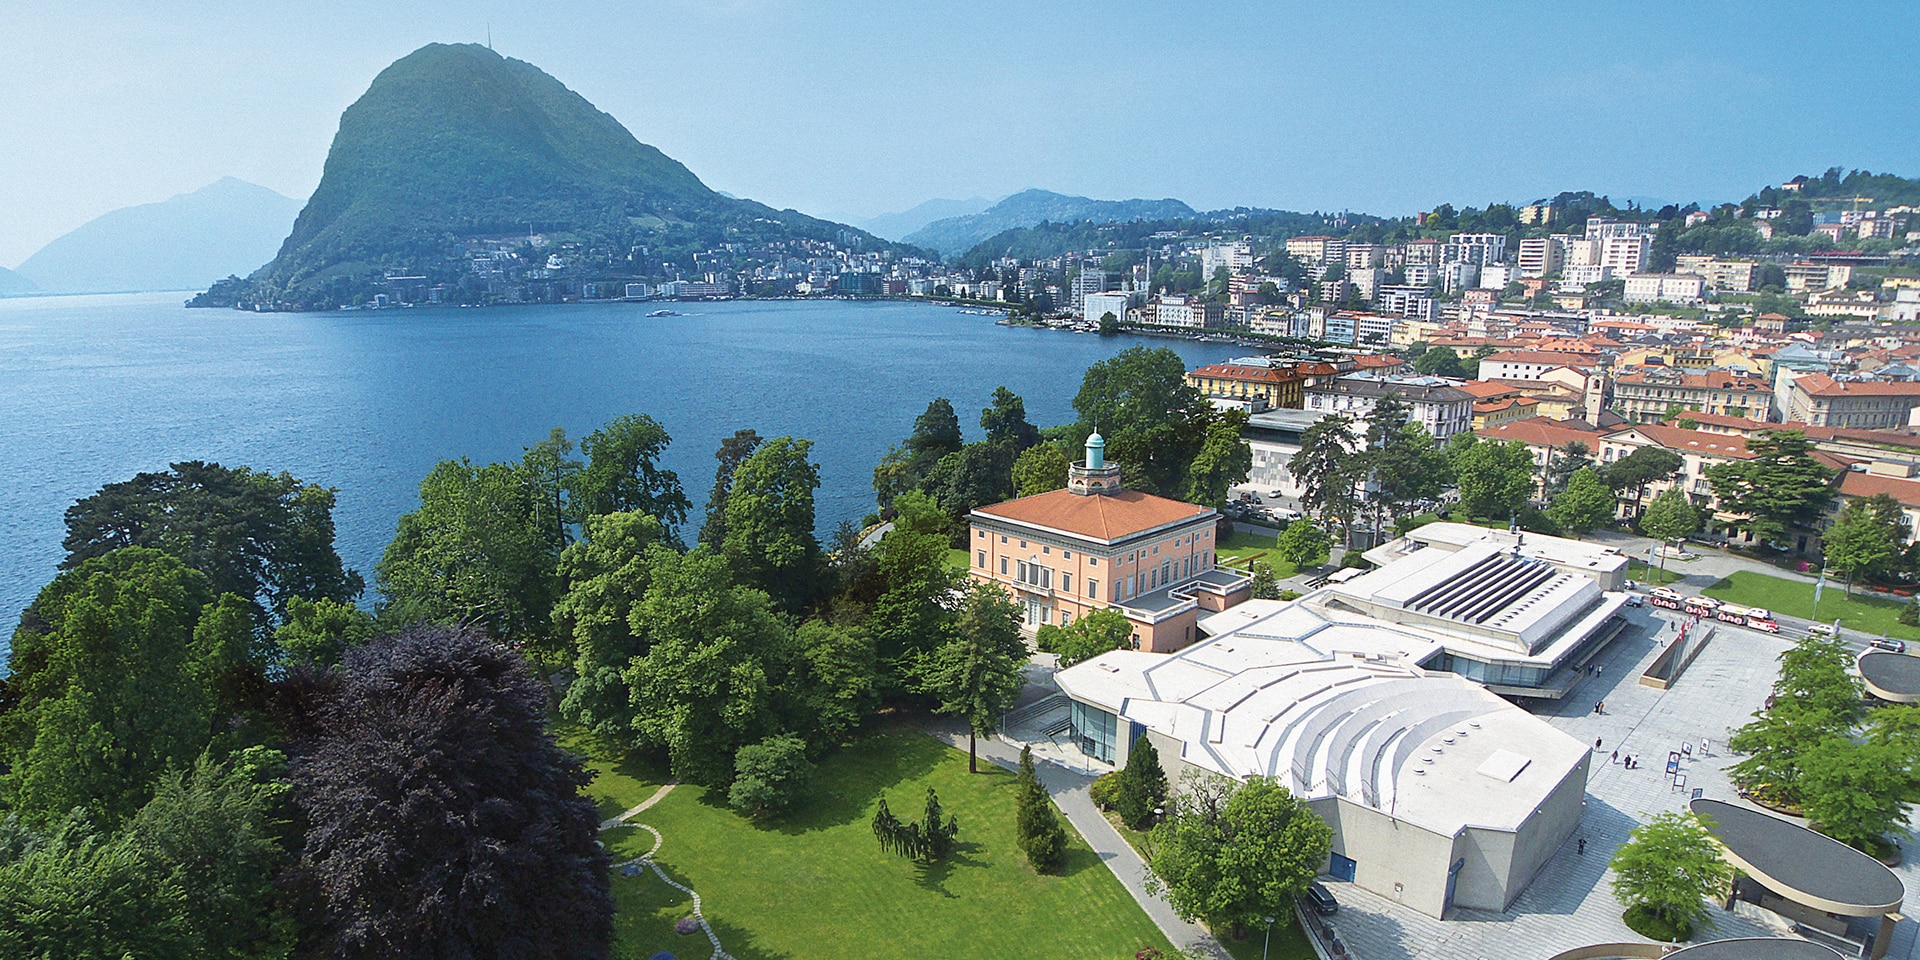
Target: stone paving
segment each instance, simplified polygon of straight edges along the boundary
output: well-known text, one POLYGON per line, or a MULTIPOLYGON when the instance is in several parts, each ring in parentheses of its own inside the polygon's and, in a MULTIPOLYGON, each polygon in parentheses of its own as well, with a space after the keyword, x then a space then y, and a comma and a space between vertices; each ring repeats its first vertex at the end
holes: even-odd
MULTIPOLYGON (((1356 960, 1525 960, 1596 942, 1644 942, 1620 921, 1621 906, 1611 894, 1607 861, 1633 828, 1660 812, 1683 810, 1694 787, 1715 799, 1740 802, 1723 769, 1736 760, 1724 747, 1728 734, 1762 705, 1776 671, 1776 658, 1790 643, 1778 637, 1725 625, 1672 688, 1663 692, 1638 684, 1637 678, 1656 655, 1657 643, 1672 639, 1676 625, 1664 615, 1637 611, 1635 625, 1596 660, 1602 674, 1582 679, 1565 700, 1535 712, 1585 744, 1598 739, 1581 827, 1506 913, 1459 910, 1445 923, 1348 884, 1328 882, 1343 906, 1334 926, 1356 960), (1677 788, 1665 772, 1668 753, 1692 746, 1679 765, 1686 786, 1677 788), (1642 766, 1631 771, 1610 760, 1614 751, 1640 755, 1642 766), (1593 713, 1595 702, 1605 702, 1605 714, 1593 713), (1576 850, 1581 836, 1588 842, 1584 855, 1576 850)), ((1714 926, 1701 940, 1784 933, 1785 923, 1769 913, 1742 904, 1737 912, 1713 911, 1714 926)), ((1901 922, 1889 955, 1900 960, 1920 960, 1915 944, 1916 922, 1901 922)), ((1910 863, 1898 870, 1909 891, 1907 914, 1920 906, 1920 870, 1910 863)))

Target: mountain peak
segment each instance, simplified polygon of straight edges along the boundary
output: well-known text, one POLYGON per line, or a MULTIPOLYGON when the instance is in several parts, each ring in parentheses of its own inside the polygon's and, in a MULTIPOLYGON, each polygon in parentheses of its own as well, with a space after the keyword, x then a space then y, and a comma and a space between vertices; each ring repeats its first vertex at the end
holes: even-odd
POLYGON ((1119 222, 1137 220, 1190 218, 1197 215, 1187 204, 1175 199, 1148 200, 1138 199, 1111 201, 1062 194, 1038 188, 1029 188, 1007 197, 980 213, 937 220, 904 237, 903 242, 934 249, 945 255, 959 254, 1002 231, 1033 226, 1044 221, 1061 222, 1119 222))

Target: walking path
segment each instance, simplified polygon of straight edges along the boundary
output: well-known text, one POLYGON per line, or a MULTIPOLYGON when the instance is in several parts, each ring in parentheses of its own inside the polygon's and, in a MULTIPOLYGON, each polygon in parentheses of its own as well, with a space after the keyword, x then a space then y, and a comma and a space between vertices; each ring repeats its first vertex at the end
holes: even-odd
POLYGON ((651 825, 628 822, 634 817, 656 804, 671 792, 677 782, 668 782, 639 804, 600 825, 602 831, 622 827, 631 827, 643 830, 652 835, 654 844, 646 853, 614 865, 615 870, 634 869, 635 876, 640 868, 650 868, 662 882, 688 895, 692 905, 692 915, 714 948, 709 960, 734 960, 724 950, 719 939, 704 917, 702 899, 696 891, 670 878, 654 859, 664 842, 662 834, 651 825))
MULTIPOLYGON (((1227 960, 1231 956, 1206 929, 1181 919, 1165 901, 1145 890, 1148 870, 1143 860, 1091 801, 1089 790, 1092 779, 1049 762, 1037 762, 1036 774, 1053 801, 1103 862, 1175 947, 1195 956, 1227 960)), ((1019 749, 996 737, 978 740, 979 756, 1011 771, 1018 768, 1019 749)), ((960 749, 967 749, 967 733, 962 725, 943 721, 929 728, 930 734, 960 749)))

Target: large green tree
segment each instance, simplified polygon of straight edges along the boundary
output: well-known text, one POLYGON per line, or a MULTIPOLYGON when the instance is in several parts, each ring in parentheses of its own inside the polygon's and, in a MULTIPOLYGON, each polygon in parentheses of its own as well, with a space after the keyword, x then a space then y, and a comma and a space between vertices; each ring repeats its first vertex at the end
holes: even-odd
POLYGON ((1827 567, 1844 578, 1849 591, 1856 578, 1876 576, 1885 572, 1900 559, 1904 538, 1901 526, 1903 518, 1901 505, 1888 494, 1877 494, 1872 497, 1849 499, 1843 506, 1834 522, 1823 534, 1824 553, 1827 567))
POLYGON ((570 643, 575 676, 559 703, 562 714, 601 736, 619 742, 630 735, 634 710, 623 673, 634 658, 645 652, 646 623, 636 623, 632 616, 650 586, 654 566, 675 553, 661 543, 664 534, 659 520, 641 512, 618 512, 587 518, 584 539, 569 546, 559 560, 559 570, 568 590, 552 609, 555 627, 570 643))
POLYGON ((1247 412, 1236 410, 1216 412, 1205 419, 1203 439, 1190 464, 1183 499, 1189 502, 1220 508, 1225 507, 1232 487, 1245 480, 1253 465, 1251 447, 1243 437, 1243 431, 1249 419, 1247 412))
POLYGON ((970 580, 965 589, 951 639, 930 654, 923 677, 924 690, 936 699, 938 712, 961 717, 969 727, 969 770, 977 772, 977 738, 994 734, 1005 711, 1013 705, 1023 683, 1023 670, 1030 657, 1027 643, 1020 631, 1020 608, 998 585, 970 580))
POLYGON ((1903 829, 1912 800, 1920 793, 1920 746, 1911 740, 1888 742, 1857 742, 1849 738, 1835 737, 1817 745, 1799 758, 1802 811, 1818 831, 1874 855, 1883 856, 1891 852, 1886 839, 1903 829))
POLYGON ((221 630, 195 634, 205 611, 220 608, 210 578, 169 555, 144 547, 128 547, 85 561, 57 576, 26 610, 12 640, 9 684, 12 708, 0 716, 0 755, 5 761, 0 787, 7 808, 44 822, 83 807, 107 823, 116 823, 145 804, 160 773, 189 766, 210 741, 221 694, 208 683, 233 669, 231 637, 221 630))
POLYGON ((866 621, 880 665, 884 685, 891 694, 914 688, 925 667, 925 658, 952 636, 955 615, 950 598, 965 576, 947 564, 948 542, 946 535, 933 531, 935 517, 945 519, 940 507, 924 494, 908 491, 895 501, 900 514, 893 529, 873 548, 874 567, 880 588, 872 601, 866 621))
POLYGON ((669 531, 685 521, 691 505, 675 472, 659 467, 659 461, 671 441, 663 425, 645 414, 629 414, 614 418, 582 440, 579 448, 588 461, 572 482, 582 517, 635 510, 657 518, 669 531))
POLYGON ((1629 924, 1636 923, 1636 913, 1655 919, 1656 932, 1674 932, 1674 940, 1687 940, 1696 924, 1707 915, 1707 902, 1718 898, 1732 881, 1733 869, 1723 857, 1722 850, 1700 819, 1691 814, 1665 812, 1633 830, 1611 860, 1614 894, 1627 906, 1629 924))
POLYGON ((478 622, 495 637, 512 642, 537 643, 547 638, 550 611, 561 590, 555 567, 563 544, 552 525, 541 522, 545 507, 519 464, 496 463, 478 467, 465 459, 440 462, 420 484, 421 507, 399 518, 397 533, 376 568, 382 618, 396 625, 417 622, 478 622))
POLYGON ((1617 504, 1615 493, 1600 479, 1597 471, 1589 467, 1577 471, 1549 506, 1547 512, 1553 521, 1577 537, 1593 529, 1605 526, 1613 519, 1617 504))
POLYGON ((1114 797, 1114 808, 1128 827, 1137 830, 1150 829, 1156 821, 1157 811, 1163 810, 1169 794, 1166 774, 1159 762, 1157 752, 1150 739, 1143 735, 1134 740, 1129 750, 1126 764, 1120 771, 1114 797))
POLYGON ((1705 472, 1723 511, 1747 516, 1752 534, 1766 542, 1785 544, 1792 529, 1811 527, 1823 516, 1833 496, 1833 472, 1812 456, 1812 443, 1799 431, 1765 431, 1747 442, 1748 459, 1734 460, 1706 468, 1705 472))
POLYGON ((1040 431, 1028 421, 1023 398, 1000 385, 993 393, 990 406, 983 409, 980 422, 988 442, 1010 446, 1016 454, 1040 442, 1040 431))
POLYGON ((188 894, 172 877, 157 874, 138 840, 128 834, 104 835, 78 812, 44 833, 31 830, 14 815, 0 821, 0 956, 29 960, 197 960, 201 955, 186 917, 188 894))
POLYGON ((1074 402, 1082 430, 1100 432, 1106 440, 1107 457, 1126 466, 1128 485, 1144 492, 1177 498, 1185 492, 1191 466, 1207 437, 1206 424, 1211 418, 1211 407, 1198 390, 1185 383, 1186 365, 1178 354, 1167 348, 1150 349, 1136 346, 1088 367, 1074 402))
POLYGON ((273 474, 197 461, 174 463, 166 472, 143 472, 128 481, 110 484, 67 509, 64 570, 129 545, 162 550, 208 576, 216 592, 232 593, 252 601, 279 619, 293 598, 350 601, 365 587, 360 575, 345 569, 334 547, 335 490, 298 480, 286 473, 273 474))
POLYGON ((1303 432, 1300 449, 1288 460, 1287 469, 1302 489, 1300 500, 1304 510, 1320 518, 1324 525, 1349 527, 1358 509, 1356 485, 1362 477, 1357 475, 1359 439, 1354 430, 1354 422, 1348 415, 1335 413, 1321 418, 1303 432))
POLYGON ((1602 470, 1601 479, 1612 488, 1623 493, 1631 491, 1633 514, 1637 516, 1647 485, 1653 482, 1673 478, 1684 466, 1684 460, 1680 455, 1662 447, 1648 445, 1635 448, 1626 456, 1607 464, 1602 470))
POLYGON ((1013 465, 1013 480, 1017 497, 1026 497, 1064 488, 1067 482, 1069 459, 1056 443, 1046 442, 1031 447, 1021 453, 1013 465))
POLYGON ((1458 488, 1461 509, 1473 517, 1509 518, 1517 515, 1527 504, 1534 490, 1532 454, 1524 443, 1481 440, 1470 433, 1462 432, 1449 441, 1448 456, 1458 488))
POLYGON ((912 431, 903 443, 890 449, 875 467, 873 483, 878 503, 883 509, 891 506, 895 497, 902 492, 918 488, 941 459, 960 450, 965 445, 958 417, 948 398, 937 398, 915 419, 912 431))
POLYGON ((1546 496, 1550 499, 1565 490, 1573 475, 1584 469, 1595 468, 1591 449, 1582 441, 1569 441, 1566 445, 1551 451, 1545 472, 1543 485, 1546 496))
POLYGON ((1065 626, 1045 624, 1036 631, 1036 645, 1041 651, 1056 654, 1059 669, 1065 669, 1110 651, 1132 648, 1133 625, 1124 614, 1115 608, 1092 612, 1065 626))
POLYGON ((1460 379, 1467 379, 1470 371, 1451 347, 1441 346, 1425 350, 1415 361, 1415 369, 1418 374, 1460 379))
POLYGON ((815 532, 815 491, 820 484, 818 468, 808 458, 812 441, 780 436, 764 443, 737 469, 726 507, 726 533, 720 549, 741 581, 765 591, 782 612, 799 613, 813 602, 820 590, 824 559, 815 532))
POLYGON ((725 539, 725 510, 727 500, 731 492, 734 474, 742 463, 758 449, 764 441, 754 429, 741 429, 722 441, 715 454, 718 464, 706 507, 705 519, 697 541, 718 549, 725 539))
POLYGON ((1316 566, 1324 563, 1330 558, 1331 542, 1327 534, 1312 522, 1303 518, 1289 524, 1277 539, 1275 552, 1279 558, 1301 568, 1316 566))
POLYGON ((1184 784, 1167 818, 1153 828, 1149 889, 1165 895, 1173 909, 1184 919, 1202 921, 1220 935, 1255 924, 1269 916, 1287 916, 1294 898, 1304 892, 1328 857, 1332 830, 1303 802, 1271 778, 1254 777, 1241 784, 1215 775, 1184 784))

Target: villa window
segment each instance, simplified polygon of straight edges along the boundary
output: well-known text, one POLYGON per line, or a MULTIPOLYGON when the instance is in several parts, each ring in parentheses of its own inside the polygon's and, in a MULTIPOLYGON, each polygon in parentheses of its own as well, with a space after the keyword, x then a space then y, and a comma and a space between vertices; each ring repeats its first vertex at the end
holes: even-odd
POLYGON ((1008 558, 1004 556, 1000 558, 1000 574, 1004 576, 1008 574, 1008 558))
POLYGON ((1072 585, 1072 574, 1062 572, 1060 579, 1062 592, 1071 593, 1072 585))
POLYGON ((977 551, 976 565, 980 568, 984 569, 987 565, 986 554, 984 550, 977 551))
POLYGON ((1043 555, 1051 555, 1050 546, 1043 545, 1041 551, 1043 555))
POLYGON ((977 530, 976 533, 977 538, 984 538, 987 536, 987 532, 984 530, 977 530))
POLYGON ((1086 582, 1086 593, 1088 598, 1097 600, 1099 596, 1098 581, 1093 579, 1088 579, 1086 582))
POLYGON ((1086 561, 1089 566, 1097 566, 1099 562, 1099 558, 1095 557, 1088 557, 1086 561))

